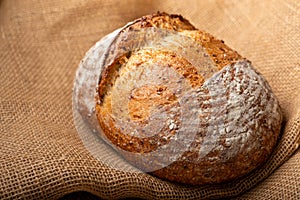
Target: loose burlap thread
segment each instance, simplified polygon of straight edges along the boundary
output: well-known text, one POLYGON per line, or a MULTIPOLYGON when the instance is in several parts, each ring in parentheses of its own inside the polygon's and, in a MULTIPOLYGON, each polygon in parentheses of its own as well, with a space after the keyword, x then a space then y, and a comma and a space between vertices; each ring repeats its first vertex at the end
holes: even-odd
POLYGON ((95 1, 72 0, 68 1, 49 1, 33 0, 29 1, 13 0, 1 0, 0 5, 0 122, 0 199, 57 199, 73 192, 84 191, 91 193, 100 198, 110 199, 136 197, 150 199, 188 199, 234 197, 240 199, 297 199, 300 195, 300 155, 299 151, 300 111, 300 2, 296 0, 266 1, 201 1, 191 0, 182 2, 174 1, 95 1), (284 121, 280 141, 265 166, 244 178, 233 183, 216 186, 194 187, 173 184, 142 173, 132 173, 119 171, 109 167, 95 158, 86 150, 77 133, 72 119, 72 90, 75 73, 79 62, 90 47, 102 37, 132 20, 159 10, 182 15, 200 29, 205 30, 224 41, 242 55, 252 61, 253 65, 267 79, 280 102, 284 116, 284 121))

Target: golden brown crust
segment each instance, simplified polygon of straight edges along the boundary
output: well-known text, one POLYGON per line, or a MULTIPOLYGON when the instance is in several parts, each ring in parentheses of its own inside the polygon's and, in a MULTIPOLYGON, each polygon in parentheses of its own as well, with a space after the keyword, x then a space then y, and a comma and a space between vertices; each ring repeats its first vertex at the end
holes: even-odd
POLYGON ((184 31, 184 33, 188 36, 192 38, 202 46, 203 46, 215 64, 218 66, 219 70, 225 66, 229 64, 237 61, 243 58, 235 51, 230 48, 226 45, 225 46, 224 41, 220 40, 217 39, 208 33, 202 31, 196 30, 198 31, 184 31))
MULTIPOLYGON (((189 21, 185 19, 180 15, 170 15, 166 13, 162 13, 158 12, 158 13, 150 15, 144 16, 142 18, 138 19, 131 25, 127 28, 130 29, 139 29, 147 27, 155 27, 172 30, 176 31, 191 30, 196 30, 196 29, 189 21)), ((124 29, 124 31, 127 31, 127 29, 124 29)))
POLYGON ((217 39, 210 34, 206 32, 198 30, 187 20, 180 15, 169 15, 166 13, 159 13, 149 15, 145 16, 137 20, 131 25, 122 31, 128 31, 128 29, 139 29, 147 27, 155 27, 177 31, 182 32, 187 36, 191 37, 193 39, 202 46, 203 46, 209 55, 215 63, 220 69, 225 66, 242 58, 237 52, 233 50, 224 43, 224 41, 217 39))
MULTIPOLYGON (((218 40, 208 33, 201 31, 197 30, 189 21, 185 19, 180 15, 169 15, 166 13, 162 13, 158 12, 158 13, 150 15, 145 16, 137 20, 132 24, 121 31, 125 32, 132 29, 141 29, 147 27, 155 27, 177 31, 183 32, 186 36, 190 37, 202 46, 206 51, 218 68, 220 70, 225 66, 238 60, 242 58, 238 53, 227 46, 222 40, 218 40)), ((178 58, 174 57, 174 53, 169 55, 165 52, 157 52, 153 53, 148 51, 143 51, 143 58, 155 60, 162 58, 157 54, 164 54, 164 60, 161 59, 161 63, 167 60, 170 60, 170 56, 175 58, 173 62, 172 63, 187 76, 190 76, 190 80, 196 84, 200 84, 204 82, 203 77, 200 76, 193 70, 187 73, 187 69, 180 67, 179 62, 186 62, 182 65, 186 65, 188 61, 187 61, 182 58, 183 61, 178 61, 178 58)), ((105 92, 101 91, 108 88, 104 86, 109 82, 114 82, 107 77, 115 77, 111 74, 118 72, 117 68, 128 61, 128 59, 131 55, 127 54, 119 58, 102 73, 101 80, 99 84, 98 90, 100 98, 105 92)), ((135 56, 132 62, 139 62, 138 65, 146 61, 140 60, 142 57, 135 56)))
POLYGON ((204 83, 204 78, 198 73, 196 68, 188 61, 184 58, 177 55, 173 52, 168 51, 164 51, 142 50, 131 56, 131 58, 128 64, 129 65, 134 65, 138 66, 147 63, 154 63, 160 65, 167 65, 172 68, 187 79, 193 87, 200 86, 204 83))
POLYGON ((137 121, 142 122, 148 118, 149 118, 150 114, 150 110, 152 106, 167 105, 173 104, 177 99, 175 95, 170 91, 168 90, 166 86, 160 85, 146 85, 148 86, 144 86, 137 88, 133 89, 130 98, 128 105, 130 118, 133 121, 137 121))
MULTIPOLYGON (((100 125, 108 139, 118 148, 125 151, 123 155, 128 161, 143 169, 150 169, 152 164, 142 163, 128 152, 145 154, 156 150, 176 140, 176 134, 189 123, 196 126, 182 130, 195 133, 194 140, 188 150, 183 152, 181 156, 167 166, 151 171, 154 175, 172 181, 197 185, 208 183, 218 183, 231 180, 245 174, 253 169, 265 160, 277 138, 267 135, 256 146, 250 147, 251 143, 255 143, 256 138, 248 135, 241 136, 234 132, 230 120, 234 119, 236 113, 234 101, 239 98, 230 94, 232 91, 242 95, 247 100, 253 97, 247 93, 255 92, 252 87, 250 89, 246 87, 252 80, 255 85, 261 80, 248 66, 248 62, 237 64, 242 58, 238 53, 227 46, 220 40, 205 32, 197 30, 186 20, 179 15, 169 15, 165 13, 158 13, 140 18, 120 31, 124 33, 150 27, 155 27, 175 31, 199 45, 203 48, 204 54, 199 53, 199 57, 203 56, 205 66, 196 66, 189 60, 171 50, 146 48, 128 52, 118 57, 109 65, 103 69, 97 90, 98 94, 96 108, 97 117, 100 125), (209 84, 203 87, 205 82, 221 70, 220 81, 215 82, 216 88, 209 84), (228 135, 216 136, 211 133, 217 129, 228 135), (243 73, 243 67, 253 74, 253 78, 243 73), (221 123, 226 124, 227 128, 222 128, 216 118, 222 118, 221 123), (236 80, 238 85, 231 86, 230 82, 236 80), (247 164, 248 154, 254 155, 248 163, 247 164), (226 66, 230 67, 223 72, 221 71, 226 66), (231 106, 234 114, 229 114, 231 106), (213 141, 203 141, 209 137, 213 141), (243 147, 239 148, 239 142, 243 143, 243 147), (217 95, 217 90, 224 93, 217 95), (192 120, 185 122, 185 118, 192 120), (235 152, 241 152, 237 156, 235 152), (233 173, 232 169, 238 170, 233 173), (234 67, 240 70, 235 71, 234 67)), ((258 89, 256 99, 253 105, 259 105, 259 97, 265 97, 268 101, 274 97, 263 93, 269 89, 258 89)), ((258 125, 246 119, 242 125, 254 130, 258 125)), ((262 124, 270 123, 263 119, 271 116, 259 115, 257 123, 262 124)), ((264 124, 259 131, 264 132, 271 129, 264 124)), ((267 88, 267 84, 262 81, 260 84, 267 88)), ((150 163, 155 163, 161 161, 153 159, 150 163)), ((277 132, 280 127, 275 127, 273 132, 277 132)), ((240 112, 241 117, 248 114, 240 112)), ((267 109, 261 105, 260 109, 267 109)), ((172 157, 171 154, 164 157, 172 157)))
MULTIPOLYGON (((116 127, 114 119, 109 116, 112 116, 111 93, 109 92, 117 77, 121 75, 119 69, 125 66, 139 66, 148 63, 162 65, 173 68, 187 79, 192 87, 198 86, 199 87, 203 84, 204 78, 198 74, 194 66, 185 59, 171 52, 147 50, 144 50, 124 55, 118 58, 103 71, 100 82, 98 87, 98 91, 101 102, 96 107, 100 124, 109 140, 120 148, 126 151, 144 153, 150 152, 161 146, 165 145, 169 142, 163 138, 166 136, 175 134, 175 130, 170 130, 165 126, 157 135, 142 139, 122 133, 120 129, 116 127)), ((179 15, 169 15, 165 13, 158 13, 143 17, 137 20, 130 26, 123 30, 123 32, 141 29, 147 27, 156 27, 181 32, 185 35, 191 38, 197 43, 204 47, 207 52, 219 69, 232 62, 237 60, 242 57, 225 45, 223 41, 218 40, 209 34, 195 29, 190 23, 179 15)), ((149 116, 152 105, 170 104, 170 107, 177 103, 175 96, 169 93, 167 89, 160 86, 149 86, 136 89, 132 91, 131 98, 129 102, 129 113, 131 120, 146 124, 146 120, 149 116), (161 89, 165 91, 158 94, 161 89), (166 96, 170 97, 167 101, 166 96)), ((185 180, 181 180, 173 174, 168 172, 178 168, 177 164, 173 164, 167 168, 164 168, 153 173, 160 177, 164 177, 170 180, 177 179, 174 181, 188 182, 189 176, 184 177, 185 180)), ((186 167, 193 168, 194 164, 186 164, 186 167)), ((175 126, 181 126, 178 122, 175 126)))

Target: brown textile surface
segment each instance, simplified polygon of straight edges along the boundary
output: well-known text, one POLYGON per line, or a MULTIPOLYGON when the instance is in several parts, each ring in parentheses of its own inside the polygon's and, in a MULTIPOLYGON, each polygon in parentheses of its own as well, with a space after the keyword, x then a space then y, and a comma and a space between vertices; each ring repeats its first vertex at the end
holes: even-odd
POLYGON ((110 1, 58 0, 52 1, 30 0, 0 0, 0 144, 0 199, 57 199, 74 192, 85 191, 105 199, 134 197, 151 199, 176 198, 189 199, 231 197, 246 191, 239 199, 297 199, 300 195, 300 155, 299 148, 300 116, 300 0, 264 1, 181 1, 110 1), (224 41, 231 47, 250 60, 256 68, 267 79, 280 102, 284 115, 284 122, 280 142, 267 163, 260 169, 242 179, 230 184, 204 187, 192 187, 172 184, 155 178, 147 174, 123 172, 110 168, 94 158, 85 148, 76 132, 72 116, 72 93, 73 81, 78 64, 88 49, 103 36, 134 19, 158 11, 181 14, 200 29, 205 30, 224 41))

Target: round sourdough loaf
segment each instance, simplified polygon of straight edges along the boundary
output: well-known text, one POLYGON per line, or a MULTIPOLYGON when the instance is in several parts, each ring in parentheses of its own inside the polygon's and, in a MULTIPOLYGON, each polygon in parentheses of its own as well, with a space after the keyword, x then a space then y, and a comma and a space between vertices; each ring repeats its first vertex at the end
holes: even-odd
MULTIPOLYGON (((196 185, 219 183, 232 180, 242 176, 250 172, 266 161, 276 143, 279 134, 282 117, 279 105, 266 80, 252 67, 251 63, 236 52, 208 33, 198 30, 185 19, 179 15, 169 15, 165 13, 159 13, 146 16, 128 24, 110 35, 110 42, 106 44, 102 55, 100 75, 97 91, 95 107, 97 117, 104 139, 131 164, 144 171, 166 180, 182 183, 196 185)), ((105 39, 99 42, 106 43, 105 39)))

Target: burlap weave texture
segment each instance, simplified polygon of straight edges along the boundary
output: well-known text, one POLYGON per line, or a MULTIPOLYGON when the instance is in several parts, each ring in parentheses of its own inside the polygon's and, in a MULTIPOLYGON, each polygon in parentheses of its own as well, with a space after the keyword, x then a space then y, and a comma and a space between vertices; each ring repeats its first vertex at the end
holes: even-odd
POLYGON ((53 1, 29 0, 0 0, 0 134, 0 199, 57 199, 72 192, 86 191, 105 199, 133 197, 153 199, 173 198, 190 199, 228 197, 235 196, 247 190, 239 199, 297 199, 300 195, 300 154, 297 150, 299 146, 300 113, 300 1, 295 0, 267 1, 175 1, 95 1, 73 0, 67 1, 57 0, 53 1), (284 115, 284 121, 281 139, 271 158, 264 168, 235 183, 216 187, 192 187, 176 185, 156 179, 149 175, 134 173, 126 173, 112 169, 92 157, 85 148, 77 134, 72 117, 72 90, 75 72, 86 51, 100 38, 134 19, 159 10, 182 15, 198 28, 206 31, 223 40, 242 55, 250 60, 259 72, 267 79, 280 102, 284 115))

